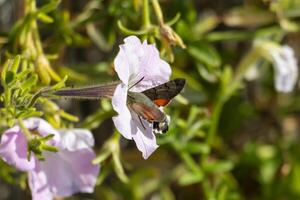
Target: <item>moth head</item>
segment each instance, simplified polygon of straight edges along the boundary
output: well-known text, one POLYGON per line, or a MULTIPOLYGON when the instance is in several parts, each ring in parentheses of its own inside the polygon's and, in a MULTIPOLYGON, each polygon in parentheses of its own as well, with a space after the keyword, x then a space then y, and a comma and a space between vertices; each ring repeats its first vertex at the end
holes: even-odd
POLYGON ((166 116, 164 120, 160 122, 155 121, 152 123, 153 131, 156 134, 160 134, 165 133, 167 132, 169 128, 170 118, 169 116, 166 116))

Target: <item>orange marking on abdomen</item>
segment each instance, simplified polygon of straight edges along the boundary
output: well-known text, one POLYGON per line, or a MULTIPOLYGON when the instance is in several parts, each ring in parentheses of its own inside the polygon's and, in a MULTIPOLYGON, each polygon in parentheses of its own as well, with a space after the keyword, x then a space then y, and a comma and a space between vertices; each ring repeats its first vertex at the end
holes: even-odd
POLYGON ((158 106, 164 106, 168 104, 170 100, 166 99, 158 99, 154 100, 154 103, 158 106))

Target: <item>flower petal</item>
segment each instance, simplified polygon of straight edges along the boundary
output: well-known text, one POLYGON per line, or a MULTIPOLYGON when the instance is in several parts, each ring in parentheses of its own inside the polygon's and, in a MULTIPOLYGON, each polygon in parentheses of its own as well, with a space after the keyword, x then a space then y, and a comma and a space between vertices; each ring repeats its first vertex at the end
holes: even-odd
POLYGON ((280 50, 282 51, 275 51, 271 53, 272 56, 274 61, 275 77, 275 86, 277 91, 284 92, 291 92, 293 89, 297 81, 298 75, 298 70, 297 61, 294 55, 294 53, 292 49, 288 46, 283 46, 280 50))
POLYGON ((32 198, 32 200, 42 200, 40 199, 47 200, 51 200, 55 197, 54 196, 50 190, 50 188, 47 183, 47 177, 44 171, 40 170, 40 169, 38 166, 36 169, 29 171, 28 176, 28 183, 31 190, 32 198))
POLYGON ((89 193, 93 192, 97 177, 99 172, 100 166, 98 165, 93 165, 92 161, 96 156, 92 149, 83 149, 75 151, 62 150, 57 153, 47 152, 45 154, 46 161, 39 162, 39 166, 33 171, 29 175, 29 185, 31 189, 32 193, 33 199, 37 199, 50 193, 54 196, 66 197, 78 192, 85 192, 89 193))
POLYGON ((81 149, 88 148, 94 146, 94 139, 92 134, 89 130, 85 129, 67 129, 65 130, 60 130, 59 133, 61 137, 61 139, 60 146, 64 149, 66 149, 70 151, 73 151, 81 149))
POLYGON ((142 152, 144 160, 145 159, 147 159, 158 147, 158 145, 156 143, 156 138, 153 132, 153 130, 151 124, 145 120, 141 119, 138 119, 138 115, 134 113, 132 113, 132 118, 133 120, 131 122, 132 129, 134 130, 132 136, 136 144, 138 149, 142 152), (135 130, 134 128, 135 126, 135 130))
POLYGON ((23 121, 26 128, 27 128, 31 131, 36 131, 41 136, 46 136, 50 134, 53 134, 54 136, 52 139, 47 142, 50 145, 56 146, 57 144, 60 140, 60 135, 57 130, 52 127, 48 122, 40 118, 34 117, 30 118, 29 118, 23 121))
POLYGON ((135 36, 130 36, 124 39, 125 43, 126 44, 120 45, 120 50, 118 54, 115 59, 114 63, 115 69, 119 77, 124 84, 130 87, 137 84, 132 90, 138 92, 142 91, 166 82, 168 81, 171 74, 171 69, 168 63, 163 60, 159 57, 159 52, 154 44, 148 45, 145 40, 142 45, 139 39, 135 36), (140 82, 138 81, 143 80, 140 82))
POLYGON ((130 36, 124 39, 125 44, 121 45, 120 46, 120 50, 115 59, 114 62, 115 69, 119 77, 124 84, 128 85, 130 78, 130 76, 135 75, 138 69, 139 60, 141 56, 143 53, 141 50, 141 45, 142 45, 139 39, 135 36, 130 36))
POLYGON ((140 59, 139 67, 138 71, 139 71, 138 75, 130 82, 136 83, 142 78, 144 79, 136 85, 131 91, 140 92, 145 90, 156 86, 166 82, 170 79, 171 71, 171 69, 168 63, 161 59, 159 55, 159 52, 155 46, 156 45, 148 45, 148 44, 144 42, 142 46, 143 52, 144 52, 144 56, 140 59))
POLYGON ((118 116, 114 117, 113 116, 113 121, 117 129, 124 137, 128 139, 132 139, 131 130, 132 132, 130 123, 131 119, 131 114, 127 106, 127 86, 124 84, 119 84, 116 89, 112 98, 112 104, 113 108, 118 114, 118 116))
POLYGON ((27 158, 27 141, 25 137, 18 126, 16 126, 10 129, 9 129, 2 135, 0 145, 0 155, 4 161, 20 170, 25 171, 32 170, 35 166, 36 162, 32 153, 29 161, 27 158))

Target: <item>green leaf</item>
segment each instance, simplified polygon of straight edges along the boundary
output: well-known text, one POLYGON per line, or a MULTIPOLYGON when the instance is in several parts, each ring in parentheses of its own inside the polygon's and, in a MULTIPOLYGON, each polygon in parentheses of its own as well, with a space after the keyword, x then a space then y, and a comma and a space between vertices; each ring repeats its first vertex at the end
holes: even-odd
POLYGON ((17 73, 19 66, 21 58, 20 54, 19 56, 18 54, 13 60, 13 62, 10 68, 10 69, 13 73, 17 73))
POLYGON ((184 146, 183 150, 184 150, 190 153, 194 153, 198 154, 198 153, 202 154, 206 154, 210 152, 210 148, 207 144, 199 142, 195 142, 191 141, 192 142, 188 142, 187 145, 184 146))
POLYGON ((203 180, 204 176, 203 174, 199 172, 200 173, 186 173, 179 178, 179 184, 183 186, 185 186, 201 182, 203 180))
POLYGON ((200 35, 208 32, 214 29, 220 22, 220 18, 213 12, 206 12, 204 13, 203 13, 199 20, 195 25, 194 29, 198 36, 199 35, 200 35))
POLYGON ((92 162, 94 164, 99 164, 101 163, 108 158, 111 154, 111 153, 108 149, 104 151, 100 153, 101 154, 97 156, 92 162))
POLYGON ((65 75, 64 78, 57 83, 51 87, 51 89, 56 90, 60 89, 65 86, 65 82, 67 81, 68 77, 69 76, 65 75))
POLYGON ((42 22, 47 23, 53 23, 54 20, 49 16, 43 13, 40 13, 38 16, 38 17, 42 22))
POLYGON ((234 166, 234 165, 231 161, 225 160, 227 161, 216 161, 212 163, 207 163, 205 166, 205 171, 211 172, 214 173, 220 173, 230 171, 234 166))
POLYGON ((15 73, 11 71, 7 71, 6 73, 5 80, 6 85, 7 84, 11 83, 14 79, 15 77, 15 73))
POLYGON ((218 81, 218 77, 217 75, 219 74, 219 70, 214 69, 210 69, 199 63, 197 63, 197 69, 199 73, 200 76, 207 81, 211 83, 216 83, 218 81))
POLYGON ((231 83, 233 74, 232 69, 230 66, 225 66, 225 67, 221 75, 220 81, 221 83, 221 93, 225 94, 229 92, 228 91, 232 90, 234 88, 228 88, 229 83, 231 83))
POLYGON ((223 42, 227 40, 232 40, 237 41, 250 39, 254 36, 255 32, 245 31, 235 31, 231 30, 229 31, 215 31, 210 33, 206 35, 205 34, 205 39, 211 41, 221 41, 223 42))
POLYGON ((9 58, 4 64, 2 69, 1 76, 1 82, 4 87, 6 86, 6 79, 8 68, 11 62, 11 61, 9 58))
POLYGON ((56 9, 61 1, 59 0, 52 0, 51 2, 43 6, 38 10, 38 14, 43 13, 47 13, 56 9))
POLYGON ((272 23, 276 18, 275 15, 267 10, 256 7, 250 6, 246 6, 242 5, 244 6, 234 8, 224 15, 224 22, 227 26, 240 27, 257 27, 272 23))
POLYGON ((202 43, 195 46, 190 46, 188 49, 189 54, 197 60, 209 66, 214 67, 219 67, 221 64, 221 60, 219 55, 213 46, 212 46, 208 44, 202 43))
POLYGON ((119 154, 117 154, 113 152, 112 157, 113 155, 113 162, 115 171, 117 175, 120 179, 122 182, 127 183, 129 180, 127 176, 124 171, 123 167, 120 160, 119 154))
POLYGON ((29 89, 34 86, 35 86, 38 80, 38 77, 35 73, 34 75, 28 78, 21 86, 22 89, 24 90, 29 89))

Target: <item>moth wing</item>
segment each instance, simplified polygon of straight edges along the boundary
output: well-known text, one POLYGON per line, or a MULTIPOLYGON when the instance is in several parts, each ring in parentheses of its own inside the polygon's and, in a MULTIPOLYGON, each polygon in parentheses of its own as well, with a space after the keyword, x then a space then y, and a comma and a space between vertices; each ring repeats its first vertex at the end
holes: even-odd
POLYGON ((129 104, 129 108, 143 118, 147 120, 152 122, 153 121, 162 121, 165 117, 164 113, 157 107, 155 106, 151 107, 144 104, 138 103, 131 103, 133 104, 129 104))
POLYGON ((148 120, 149 121, 157 121, 159 122, 164 120, 165 119, 165 115, 147 96, 142 93, 130 92, 128 92, 128 97, 127 104, 129 108, 143 118, 148 120))
POLYGON ((168 104, 176 95, 180 93, 183 88, 185 84, 185 79, 179 78, 172 80, 165 83, 152 88, 146 90, 142 92, 145 95, 158 106, 164 106, 168 104))

